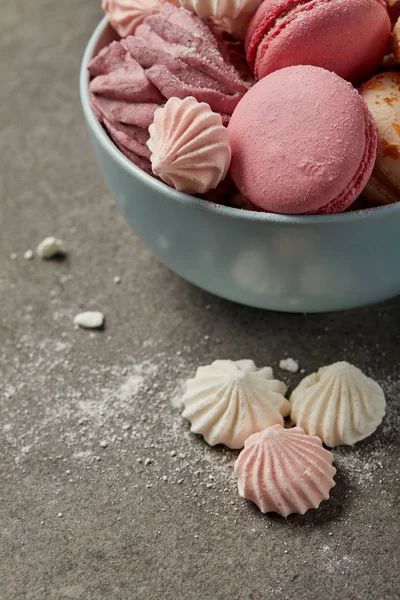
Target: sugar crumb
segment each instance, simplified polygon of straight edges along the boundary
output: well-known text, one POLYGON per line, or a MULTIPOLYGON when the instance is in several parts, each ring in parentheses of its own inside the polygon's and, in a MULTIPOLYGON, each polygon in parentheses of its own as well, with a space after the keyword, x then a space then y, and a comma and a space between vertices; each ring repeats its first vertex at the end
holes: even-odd
POLYGON ((288 372, 293 373, 297 373, 299 369, 299 365, 298 362, 291 358, 286 358, 288 359, 284 359, 279 362, 279 368, 288 372))

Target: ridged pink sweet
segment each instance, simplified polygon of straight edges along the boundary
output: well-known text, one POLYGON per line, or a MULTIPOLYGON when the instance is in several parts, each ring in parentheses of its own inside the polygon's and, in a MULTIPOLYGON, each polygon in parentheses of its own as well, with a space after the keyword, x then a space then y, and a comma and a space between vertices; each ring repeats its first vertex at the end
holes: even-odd
POLYGON ((215 36, 209 26, 197 16, 182 8, 178 8, 166 2, 158 14, 147 17, 142 25, 138 27, 134 35, 123 41, 131 56, 137 60, 145 70, 148 78, 165 98, 177 97, 182 99, 188 96, 193 96, 200 102, 206 102, 214 112, 219 112, 226 124, 239 101, 251 86, 251 82, 244 80, 240 75, 231 62, 228 49, 223 47, 223 41, 215 36))
POLYGON ((152 172, 169 185, 180 191, 192 194, 204 193, 215 188, 225 178, 230 164, 231 154, 228 130, 223 126, 221 116, 213 112, 207 103, 199 103, 194 97, 189 97, 182 100, 178 98, 170 98, 165 106, 156 111, 153 124, 149 128, 150 138, 147 143, 151 153, 152 172))
MULTIPOLYGON (((146 16, 157 13, 160 9, 162 5, 166 0, 102 0, 102 7, 109 20, 113 27, 121 37, 126 37, 133 34, 137 27, 142 23, 146 16)), ((179 6, 179 0, 167 0, 169 2, 179 6)))
POLYGON ((263 513, 276 512, 285 517, 293 513, 304 514, 307 510, 318 507, 322 501, 329 498, 329 491, 335 484, 333 478, 337 470, 332 466, 333 454, 324 448, 319 437, 307 435, 301 427, 286 429, 279 425, 275 425, 252 435, 246 441, 244 447, 235 464, 235 471, 237 475, 239 493, 243 498, 253 501, 263 513))
POLYGON ((164 102, 164 98, 146 76, 145 71, 136 60, 132 58, 122 43, 114 41, 100 52, 90 63, 88 69, 92 79, 90 83, 91 103, 97 117, 121 151, 136 165, 150 173, 150 152, 146 144, 148 137, 148 127, 152 123, 156 109, 164 102))

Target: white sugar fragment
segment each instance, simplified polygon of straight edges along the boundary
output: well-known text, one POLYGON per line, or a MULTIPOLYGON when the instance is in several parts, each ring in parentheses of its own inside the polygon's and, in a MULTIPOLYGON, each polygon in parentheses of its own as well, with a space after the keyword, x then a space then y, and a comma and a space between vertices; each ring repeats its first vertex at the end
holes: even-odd
POLYGON ((80 313, 75 316, 73 321, 74 325, 82 328, 89 329, 97 329, 102 327, 104 323, 105 318, 103 313, 99 311, 86 311, 81 313, 80 313))
POLYGON ((291 373, 297 373, 299 369, 299 364, 295 360, 291 358, 287 358, 280 361, 279 365, 280 369, 287 371, 291 373))
POLYGON ((39 244, 36 250, 37 255, 41 258, 46 259, 51 259, 61 254, 65 254, 65 251, 63 243, 60 239, 56 239, 55 237, 47 237, 39 244))

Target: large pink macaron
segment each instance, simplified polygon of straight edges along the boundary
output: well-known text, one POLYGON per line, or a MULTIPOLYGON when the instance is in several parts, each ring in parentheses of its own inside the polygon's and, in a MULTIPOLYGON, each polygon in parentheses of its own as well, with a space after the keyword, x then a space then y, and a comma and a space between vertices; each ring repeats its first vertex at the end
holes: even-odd
POLYGON ((300 65, 315 65, 333 71, 348 81, 361 82, 373 75, 382 60, 390 40, 391 25, 384 0, 264 0, 251 20, 246 37, 246 48, 248 61, 258 80, 272 72, 289 66, 300 65))
POLYGON ((377 147, 377 135, 372 117, 361 97, 352 85, 333 73, 321 68, 312 66, 295 66, 276 71, 255 84, 239 103, 232 116, 228 127, 232 150, 231 175, 236 185, 246 200, 265 211, 284 214, 328 213, 342 212, 351 205, 364 188, 370 176, 375 162, 377 147))

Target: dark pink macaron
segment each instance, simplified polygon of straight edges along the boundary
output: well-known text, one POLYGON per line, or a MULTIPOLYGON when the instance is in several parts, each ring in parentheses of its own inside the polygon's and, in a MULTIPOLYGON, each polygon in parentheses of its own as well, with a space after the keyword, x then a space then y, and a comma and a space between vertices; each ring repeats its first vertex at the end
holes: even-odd
POLYGON ((301 65, 315 65, 333 71, 348 81, 360 82, 370 77, 380 65, 390 40, 391 25, 384 0, 311 0, 307 1, 295 0, 264 0, 251 20, 246 37, 246 49, 248 61, 258 80, 272 72, 288 66, 301 65))
POLYGON ((333 73, 321 68, 312 66, 295 66, 276 71, 255 84, 239 103, 232 116, 228 127, 232 151, 230 174, 244 198, 264 211, 285 214, 332 213, 344 211, 355 201, 365 186, 371 174, 375 162, 377 145, 377 133, 372 117, 364 101, 352 85, 333 73))

